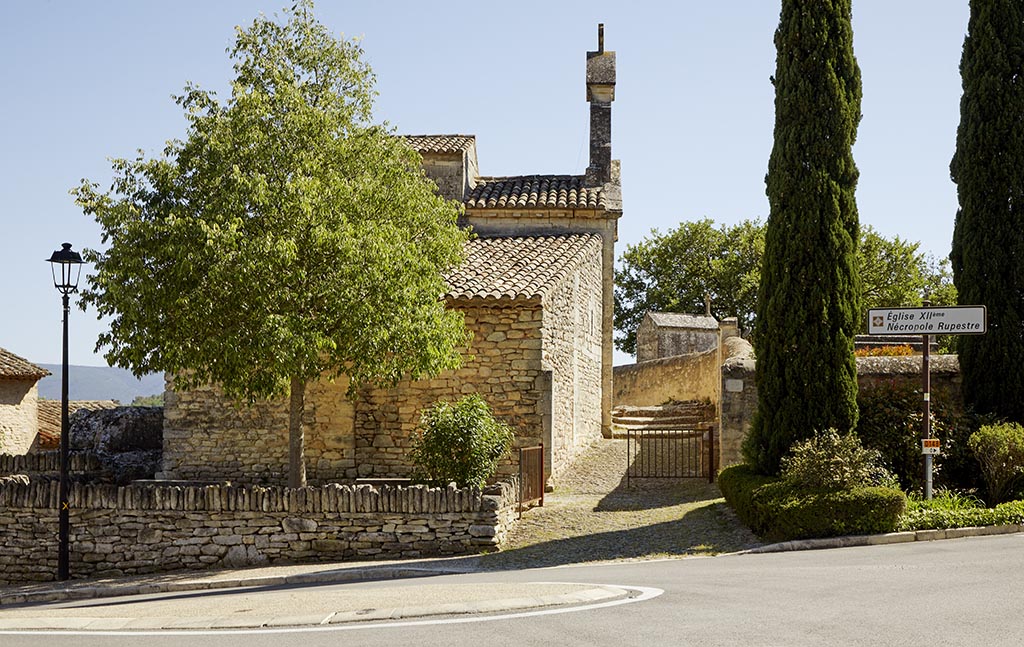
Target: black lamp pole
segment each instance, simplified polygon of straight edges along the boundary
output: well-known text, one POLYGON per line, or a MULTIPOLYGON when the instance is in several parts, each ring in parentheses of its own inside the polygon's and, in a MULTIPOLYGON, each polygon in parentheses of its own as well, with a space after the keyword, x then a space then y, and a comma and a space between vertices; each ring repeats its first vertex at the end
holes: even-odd
POLYGON ((70 528, 69 481, 69 399, 68 335, 69 295, 77 290, 82 258, 77 252, 71 251, 71 243, 62 243, 62 249, 54 252, 49 259, 55 288, 62 293, 63 309, 62 390, 60 452, 59 505, 58 567, 57 580, 64 581, 69 579, 69 532, 70 528), (60 276, 56 273, 59 266, 60 276))

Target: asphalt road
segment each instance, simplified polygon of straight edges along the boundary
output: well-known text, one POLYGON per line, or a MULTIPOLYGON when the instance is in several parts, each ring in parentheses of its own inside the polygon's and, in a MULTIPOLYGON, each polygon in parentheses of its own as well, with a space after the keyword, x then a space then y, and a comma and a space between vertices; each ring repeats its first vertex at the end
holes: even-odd
POLYGON ((130 615, 143 604, 181 604, 198 611, 238 606, 243 598, 251 613, 259 613, 261 605, 277 605, 296 613, 357 592, 439 602, 459 591, 504 587, 525 591, 565 590, 561 582, 631 588, 638 597, 536 611, 500 611, 495 615, 435 617, 374 623, 348 623, 334 626, 233 631, 125 633, 3 633, 0 642, 5 647, 28 645, 73 645, 77 647, 142 644, 153 647, 189 644, 254 647, 350 645, 540 646, 667 645, 1020 645, 1024 640, 1024 534, 1000 536, 811 551, 637 562, 442 576, 410 580, 302 587, 251 595, 251 591, 212 591, 52 604, 32 609, 58 617, 77 608, 101 605, 130 615))

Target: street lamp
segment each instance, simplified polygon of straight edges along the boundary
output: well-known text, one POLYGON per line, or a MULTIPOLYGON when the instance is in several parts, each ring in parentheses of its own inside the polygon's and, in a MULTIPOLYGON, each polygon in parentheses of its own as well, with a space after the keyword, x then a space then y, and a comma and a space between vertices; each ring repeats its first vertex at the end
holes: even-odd
POLYGON ((77 290, 81 267, 83 261, 79 253, 72 251, 70 243, 62 243, 62 250, 54 251, 49 259, 55 288, 62 294, 63 306, 62 402, 61 409, 60 464, 59 492, 60 504, 59 512, 58 567, 57 579, 63 581, 69 579, 69 532, 70 524, 68 468, 69 464, 68 344, 69 295, 77 290))

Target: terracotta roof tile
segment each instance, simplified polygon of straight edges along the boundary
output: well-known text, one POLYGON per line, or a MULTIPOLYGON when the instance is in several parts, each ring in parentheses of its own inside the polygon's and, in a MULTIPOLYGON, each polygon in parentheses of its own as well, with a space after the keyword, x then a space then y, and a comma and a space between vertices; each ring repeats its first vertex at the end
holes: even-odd
POLYGON ((0 379, 39 379, 50 374, 47 370, 33 364, 27 360, 0 347, 0 379))
POLYGON ((601 187, 584 187, 584 176, 562 175, 529 175, 525 176, 495 177, 481 177, 465 201, 466 208, 473 209, 603 209, 607 207, 601 187))
MULTIPOLYGON (((61 428, 61 402, 57 400, 40 399, 37 403, 38 437, 37 445, 43 449, 51 449, 59 447, 61 428)), ((113 400, 88 401, 84 400, 74 401, 69 401, 69 415, 81 409, 95 410, 116 408, 120 404, 113 400)))
POLYGON ((441 154, 456 154, 461 153, 475 146, 475 135, 406 135, 405 139, 413 148, 422 154, 428 153, 441 154))
POLYGON ((496 300, 542 299, 583 261, 590 254, 600 254, 601 238, 596 234, 574 234, 576 235, 505 238, 477 238, 466 243, 467 259, 462 265, 447 276, 450 287, 447 297, 457 301, 477 299, 496 300))

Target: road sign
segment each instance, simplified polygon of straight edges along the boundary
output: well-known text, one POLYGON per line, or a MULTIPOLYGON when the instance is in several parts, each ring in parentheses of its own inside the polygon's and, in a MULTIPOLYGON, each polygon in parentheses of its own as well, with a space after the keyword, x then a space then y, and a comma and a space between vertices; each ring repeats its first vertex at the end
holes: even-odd
POLYGON ((936 438, 926 438, 922 440, 922 454, 927 455, 936 455, 940 454, 941 447, 940 440, 936 438))
POLYGON ((917 308, 878 308, 868 310, 868 335, 894 335, 983 334, 987 331, 987 311, 985 306, 951 306, 953 307, 917 308))

